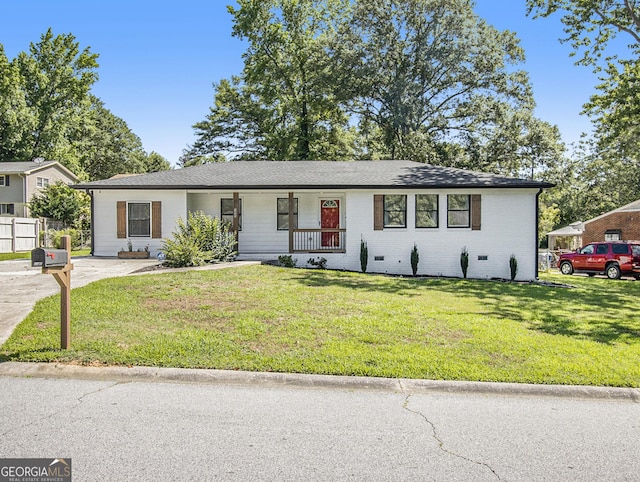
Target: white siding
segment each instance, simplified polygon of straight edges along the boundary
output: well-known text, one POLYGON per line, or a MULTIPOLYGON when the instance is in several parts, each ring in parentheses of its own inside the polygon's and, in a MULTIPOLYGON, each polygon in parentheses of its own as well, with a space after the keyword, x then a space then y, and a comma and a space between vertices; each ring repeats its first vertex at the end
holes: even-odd
POLYGON ((162 239, 154 239, 147 237, 117 238, 117 201, 140 202, 162 201, 162 237, 170 237, 175 228, 175 220, 179 217, 186 219, 187 212, 186 199, 186 191, 180 190, 163 191, 159 190, 104 190, 94 192, 94 256, 116 256, 118 251, 127 249, 127 244, 130 239, 134 250, 143 249, 148 245, 152 256, 156 256, 162 245, 162 239))
MULTIPOLYGON (((461 277, 460 252, 465 246, 469 253, 468 277, 473 278, 510 278, 509 259, 513 253, 518 261, 518 280, 530 280, 536 277, 536 189, 492 189, 405 190, 362 190, 345 192, 295 192, 293 196, 299 199, 299 228, 320 228, 320 199, 339 199, 341 209, 341 227, 346 229, 346 254, 295 254, 299 266, 305 266, 309 257, 326 257, 328 268, 360 271, 360 239, 366 240, 369 252, 368 272, 411 274, 410 253, 415 242, 420 256, 418 275, 461 277), (407 194, 407 226, 403 228, 389 228, 379 231, 373 231, 373 199, 375 194, 407 194), (447 194, 481 194, 481 229, 447 228, 447 194), (415 228, 415 193, 439 195, 439 228, 415 228), (478 256, 486 256, 487 260, 479 260, 478 256), (385 257, 377 262, 374 257, 385 257)), ((137 191, 96 191, 95 198, 95 255, 112 256, 126 246, 127 240, 116 238, 116 202, 120 200, 135 201, 162 201, 163 236, 169 237, 175 228, 174 220, 179 216, 185 218, 188 211, 202 211, 214 217, 220 216, 220 199, 233 197, 233 192, 137 191)), ((288 198, 288 191, 270 192, 243 191, 239 196, 242 201, 242 230, 239 234, 239 254, 246 259, 276 259, 278 255, 288 254, 288 231, 277 231, 277 198, 288 198)), ((140 239, 133 238, 135 250, 149 243, 153 255, 161 248, 162 240, 140 239)))
POLYGON ((400 274, 411 274, 410 253, 414 243, 418 248, 420 258, 418 274, 462 277, 459 259, 461 251, 465 246, 469 253, 469 263, 468 276, 474 278, 509 277, 509 257, 514 253, 518 261, 518 279, 533 279, 536 275, 536 218, 536 190, 528 189, 513 190, 499 189, 470 189, 466 190, 434 190, 417 192, 439 195, 439 228, 415 228, 415 191, 364 191, 348 193, 347 202, 348 244, 347 248, 348 264, 347 269, 360 270, 359 254, 361 237, 367 241, 369 256, 367 271, 400 274), (469 228, 447 228, 447 194, 481 194, 482 214, 480 230, 474 231, 469 228), (381 231, 373 231, 373 194, 407 194, 407 228, 387 228, 381 231), (385 261, 374 261, 375 256, 383 256, 385 261), (486 261, 479 261, 477 256, 488 256, 486 261))

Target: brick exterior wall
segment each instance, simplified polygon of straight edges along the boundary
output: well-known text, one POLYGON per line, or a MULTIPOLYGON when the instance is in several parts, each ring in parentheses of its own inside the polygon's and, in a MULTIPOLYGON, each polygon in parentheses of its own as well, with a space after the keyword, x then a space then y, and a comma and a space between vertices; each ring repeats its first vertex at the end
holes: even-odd
POLYGON ((582 244, 586 245, 593 242, 600 242, 605 241, 605 232, 608 230, 621 230, 620 239, 624 241, 640 241, 640 211, 628 211, 626 212, 616 212, 591 222, 585 223, 585 229, 582 235, 582 244))

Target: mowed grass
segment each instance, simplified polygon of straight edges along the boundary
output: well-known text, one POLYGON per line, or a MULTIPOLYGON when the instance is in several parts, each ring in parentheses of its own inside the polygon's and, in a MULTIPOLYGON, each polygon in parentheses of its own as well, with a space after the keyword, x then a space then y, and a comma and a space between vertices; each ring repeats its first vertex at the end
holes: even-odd
POLYGON ((72 291, 71 350, 59 350, 59 297, 43 299, 0 350, 3 360, 42 361, 97 365, 133 365, 461 380, 599 385, 640 387, 640 317, 638 313, 640 282, 553 275, 542 276, 547 280, 573 284, 575 288, 457 279, 405 278, 343 272, 252 266, 242 268, 135 276, 103 280, 72 291))

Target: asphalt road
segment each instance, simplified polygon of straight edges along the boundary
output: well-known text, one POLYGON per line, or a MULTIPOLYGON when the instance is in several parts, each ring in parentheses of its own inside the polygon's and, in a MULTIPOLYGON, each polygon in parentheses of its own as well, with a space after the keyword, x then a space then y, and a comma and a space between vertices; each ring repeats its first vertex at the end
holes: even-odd
MULTIPOLYGON (((66 367, 51 365, 0 363, 0 458, 56 457, 72 459, 74 481, 272 480, 276 481, 337 480, 414 481, 551 481, 640 480, 640 394, 639 390, 416 381, 167 369, 66 367)), ((30 269, 25 262, 0 262, 0 343, 40 297, 58 292, 54 278, 30 269)), ((127 274, 141 266, 114 260, 76 260, 72 281, 74 288, 103 277, 127 274)))
POLYGON ((251 374, 236 376, 228 382, 188 383, 175 376, 155 381, 61 378, 22 377, 0 374, 0 457, 52 457, 72 459, 74 481, 132 480, 321 481, 347 480, 398 481, 613 481, 638 480, 640 469, 640 405, 634 397, 614 400, 475 392, 471 389, 452 393, 441 390, 398 389, 382 386, 304 386, 299 383, 269 383, 251 374))

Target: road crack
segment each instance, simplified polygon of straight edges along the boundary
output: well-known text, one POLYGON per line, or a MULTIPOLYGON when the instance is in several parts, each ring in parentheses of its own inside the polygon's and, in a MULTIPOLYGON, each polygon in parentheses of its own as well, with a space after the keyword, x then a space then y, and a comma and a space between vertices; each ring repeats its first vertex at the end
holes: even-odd
POLYGON ((484 462, 475 460, 473 459, 457 453, 447 448, 438 431, 434 423, 423 413, 409 408, 410 399, 412 395, 408 393, 403 404, 403 408, 409 412, 418 416, 424 420, 431 429, 433 439, 437 442, 439 449, 443 452, 449 455, 460 459, 486 468, 494 475, 497 480, 503 480, 490 465, 484 462))
POLYGON ((67 413, 79 407, 83 404, 86 397, 105 391, 122 383, 120 382, 115 382, 103 387, 92 390, 82 394, 76 398, 76 403, 70 407, 63 407, 53 412, 44 415, 27 423, 15 427, 5 432, 0 433, 1 437, 7 436, 10 434, 37 424, 55 417, 63 413, 67 413))

